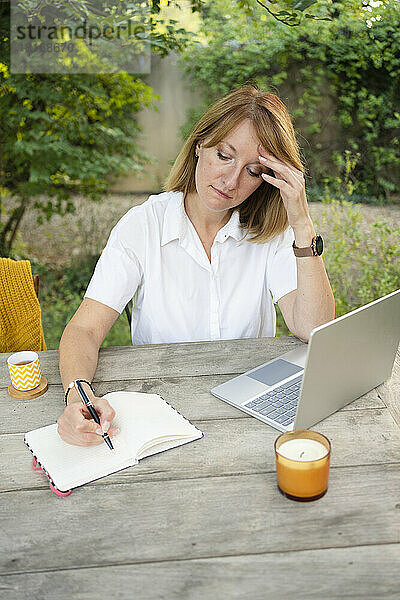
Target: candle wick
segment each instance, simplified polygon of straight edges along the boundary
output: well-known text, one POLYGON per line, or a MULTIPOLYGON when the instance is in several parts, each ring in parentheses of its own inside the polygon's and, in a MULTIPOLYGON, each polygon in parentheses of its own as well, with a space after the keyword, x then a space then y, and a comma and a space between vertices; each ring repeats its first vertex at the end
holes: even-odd
POLYGON ((300 458, 302 458, 302 457, 304 453, 304 452, 303 450, 300 454, 300 458))

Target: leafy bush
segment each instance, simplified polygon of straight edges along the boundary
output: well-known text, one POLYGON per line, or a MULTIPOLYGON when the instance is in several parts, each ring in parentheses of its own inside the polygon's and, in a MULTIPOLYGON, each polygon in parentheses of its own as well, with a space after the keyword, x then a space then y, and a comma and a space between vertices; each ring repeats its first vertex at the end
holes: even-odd
MULTIPOLYGON (((98 257, 83 255, 72 260, 69 266, 60 271, 38 262, 31 260, 32 272, 40 277, 39 297, 42 313, 42 322, 46 343, 48 349, 57 349, 64 329, 81 303, 98 257)), ((103 347, 131 344, 130 330, 125 313, 122 313, 111 329, 103 343, 103 347)))
POLYGON ((69 292, 67 289, 54 291, 46 296, 40 293, 39 297, 42 313, 42 322, 47 348, 48 349, 58 349, 60 338, 65 327, 79 306, 82 298, 79 294, 69 292))
MULTIPOLYGON (((19 58, 30 56, 25 73, 10 72, 10 1, 4 0, 0 4, 0 254, 5 257, 10 255, 24 213, 32 207, 37 211, 39 223, 55 214, 64 215, 75 210, 73 198, 81 194, 94 200, 99 199, 117 177, 129 172, 139 174, 150 158, 142 149, 137 113, 158 98, 139 76, 122 71, 109 73, 104 47, 99 56, 78 39, 73 53, 74 59, 66 52, 56 52, 57 69, 62 67, 62 72, 35 72, 35 61, 40 55, 41 41, 35 40, 31 51, 19 46, 19 58), (74 68, 79 63, 83 72, 75 73, 74 68)), ((129 1, 101 2, 94 3, 82 0, 72 2, 14 2, 13 11, 22 14, 33 28, 47 23, 52 13, 58 28, 64 22, 74 26, 84 22, 114 28, 129 15, 134 15, 139 3, 129 1), (50 4, 57 4, 53 15, 50 4)), ((180 50, 192 35, 166 14, 159 2, 154 2, 148 7, 150 13, 146 35, 125 37, 121 52, 128 64, 131 51, 144 44, 153 52, 165 56, 172 50, 180 50)), ((197 0, 191 0, 192 9, 197 11, 197 0)), ((51 60, 49 52, 45 60, 51 60)))
POLYGON ((341 201, 332 199, 328 196, 325 200, 321 220, 315 224, 320 231, 328 230, 327 250, 323 258, 335 297, 336 316, 340 316, 362 305, 400 288, 400 226, 392 229, 383 221, 378 221, 369 228, 362 228, 363 218, 360 207, 346 200, 341 201))
POLYGON ((385 2, 373 7, 351 1, 333 3, 336 17, 329 21, 314 21, 305 19, 298 27, 287 27, 269 17, 257 3, 246 15, 227 0, 218 0, 204 6, 202 35, 207 42, 191 46, 186 50, 181 63, 191 77, 197 89, 203 93, 203 103, 199 111, 192 109, 189 123, 184 128, 189 129, 194 117, 217 98, 246 83, 253 82, 288 99, 288 106, 294 116, 305 156, 314 180, 319 183, 330 174, 331 178, 342 175, 345 168, 345 150, 360 156, 354 172, 355 194, 388 198, 400 191, 399 165, 400 160, 400 4, 385 2))
POLYGON ((114 177, 134 169, 138 173, 147 158, 138 146, 139 129, 136 114, 143 106, 151 104, 152 90, 139 80, 125 73, 109 75, 12 75, 0 61, 0 121, 2 125, 0 135, 0 251, 3 256, 9 254, 23 214, 30 207, 34 207, 42 220, 56 214, 64 215, 74 211, 73 197, 79 192, 94 200, 99 198, 109 187, 114 177), (2 200, 11 196, 14 202, 2 200))
MULTIPOLYGON (((335 298, 335 316, 338 317, 391 292, 400 288, 400 227, 391 229, 385 221, 380 220, 368 227, 363 223, 362 206, 349 200, 332 198, 327 191, 323 203, 323 208, 320 219, 314 219, 315 228, 323 234, 325 240, 324 263, 335 298)), ((282 316, 278 308, 277 313, 277 335, 290 335, 282 316)))

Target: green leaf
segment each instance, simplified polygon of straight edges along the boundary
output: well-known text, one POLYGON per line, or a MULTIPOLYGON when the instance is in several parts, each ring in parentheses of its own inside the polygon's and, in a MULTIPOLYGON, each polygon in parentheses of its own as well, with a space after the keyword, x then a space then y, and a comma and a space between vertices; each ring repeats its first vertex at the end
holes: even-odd
POLYGON ((302 11, 306 9, 310 6, 316 3, 317 0, 292 0, 294 1, 290 4, 294 10, 298 10, 302 11))

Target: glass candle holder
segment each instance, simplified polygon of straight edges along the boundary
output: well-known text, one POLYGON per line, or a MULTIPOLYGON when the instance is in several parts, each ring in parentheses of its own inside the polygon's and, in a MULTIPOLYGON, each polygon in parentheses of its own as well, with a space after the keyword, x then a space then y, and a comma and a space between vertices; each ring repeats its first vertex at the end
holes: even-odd
POLYGON ((321 434, 313 431, 305 430, 297 430, 280 435, 275 442, 275 453, 278 489, 289 499, 306 502, 319 499, 326 493, 328 485, 331 445, 329 440, 321 434))

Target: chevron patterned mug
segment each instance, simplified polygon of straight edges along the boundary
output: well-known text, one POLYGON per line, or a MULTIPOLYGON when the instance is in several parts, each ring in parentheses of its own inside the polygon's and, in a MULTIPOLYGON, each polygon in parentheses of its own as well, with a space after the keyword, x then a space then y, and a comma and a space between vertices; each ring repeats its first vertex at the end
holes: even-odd
POLYGON ((32 351, 23 351, 12 354, 7 360, 9 372, 12 384, 15 389, 23 391, 31 390, 35 388, 39 385, 42 376, 38 354, 32 351))

